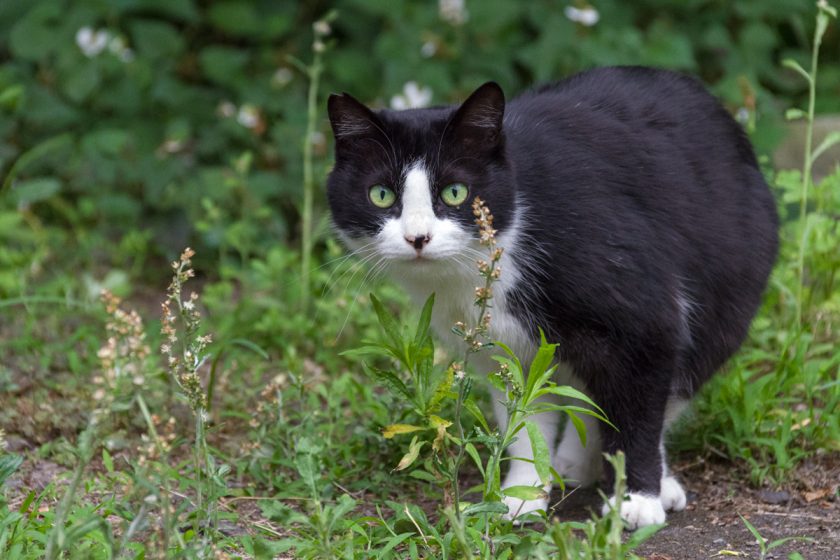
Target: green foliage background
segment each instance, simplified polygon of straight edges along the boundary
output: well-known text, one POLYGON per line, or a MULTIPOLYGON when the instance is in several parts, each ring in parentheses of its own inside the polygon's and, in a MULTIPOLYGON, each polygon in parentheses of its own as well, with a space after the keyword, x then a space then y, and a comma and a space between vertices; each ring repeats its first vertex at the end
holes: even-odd
MULTIPOLYGON (((765 153, 779 140, 781 109, 803 100, 804 84, 794 73, 780 68, 780 58, 791 57, 806 65, 812 25, 812 1, 602 0, 593 3, 601 19, 589 28, 568 19, 563 9, 578 2, 486 0, 466 2, 468 17, 462 25, 442 19, 438 2, 362 0, 300 2, 260 0, 4 0, 0 5, 0 167, 4 207, 31 207, 30 221, 60 227, 48 244, 21 232, 20 218, 6 214, 0 228, 4 243, 29 243, 25 256, 1 248, 3 265, 23 265, 32 258, 46 266, 55 248, 72 243, 87 266, 106 261, 140 275, 150 258, 172 256, 189 243, 203 256, 212 254, 235 264, 297 237, 301 188, 301 143, 306 117, 306 79, 288 58, 311 60, 312 23, 331 9, 338 10, 321 92, 347 91, 372 104, 385 105, 411 79, 432 90, 434 103, 456 102, 488 78, 500 82, 509 94, 596 65, 649 63, 700 75, 729 106, 758 124, 752 140, 765 153), (89 58, 76 43, 76 34, 82 27, 106 31, 131 51, 130 60, 122 61, 118 45, 89 58), (241 125, 242 108, 252 120, 250 127, 241 125)), ((830 30, 824 49, 818 110, 840 110, 840 37, 830 30)), ((325 118, 315 147, 317 182, 322 183, 330 161, 329 132, 325 118)), ((20 294, 21 282, 7 279, 0 283, 0 296, 20 294)))
MULTIPOLYGON (((590 0, 600 17, 593 27, 572 22, 564 10, 587 7, 581 0, 465 0, 466 17, 455 21, 440 9, 458 1, 316 0, 0 0, 0 425, 19 448, 0 453, 0 485, 46 459, 80 474, 102 446, 102 468, 93 469, 60 517, 53 508, 66 486, 55 481, 24 496, 7 485, 0 489, 0 557, 43 558, 44 544, 66 528, 77 535, 64 544, 80 554, 114 549, 109 527, 127 530, 169 483, 189 492, 206 485, 216 497, 259 500, 261 515, 282 529, 250 535, 205 534, 206 541, 179 544, 185 557, 203 557, 205 544, 262 557, 294 550, 297 557, 330 557, 341 548, 420 558, 437 530, 452 548, 453 530, 446 519, 426 519, 440 493, 421 474, 388 472, 414 443, 382 439, 382 426, 419 421, 415 408, 382 391, 382 379, 372 379, 346 350, 382 336, 367 293, 377 270, 345 256, 330 230, 322 186, 331 165, 331 136, 323 107, 330 91, 346 91, 375 106, 387 106, 412 80, 431 91, 433 105, 457 102, 486 80, 497 80, 509 95, 599 64, 646 64, 676 69, 700 76, 750 132, 780 205, 782 249, 763 306, 745 347, 698 397, 674 444, 683 451, 727 457, 743 478, 758 484, 778 483, 804 460, 838 453, 840 288, 837 210, 840 206, 840 166, 812 186, 798 170, 770 171, 772 149, 784 134, 784 109, 808 107, 806 79, 780 64, 789 57, 809 69, 815 10, 814 0, 590 0), (105 316, 97 299, 103 287, 124 298, 144 316, 151 349, 163 343, 157 321, 170 261, 189 245, 196 249, 194 289, 206 320, 200 332, 214 335, 201 376, 208 393, 209 458, 189 476, 190 427, 157 352, 137 367, 146 374, 133 388, 155 414, 178 422, 179 442, 148 471, 136 442, 150 430, 134 406, 118 399, 109 428, 85 444, 101 362, 105 316), (308 123, 306 66, 313 60, 313 23, 335 11, 327 41, 314 140, 316 241, 311 262, 301 258, 303 144, 308 123), (347 513, 363 501, 387 512, 377 521, 366 512, 347 513)), ((543 532, 507 527, 495 535, 511 549, 542 551, 603 541, 605 526, 620 546, 622 524, 605 519, 582 541, 567 524, 552 525, 543 532)), ((833 23, 824 37, 816 99, 818 113, 840 112, 840 33, 833 23)), ((386 284, 375 289, 384 309, 404 311, 385 331, 394 336, 411 318, 396 287, 386 284)), ((171 551, 154 538, 124 544, 140 554, 171 551)), ((251 517, 226 512, 238 524, 250 527, 251 517)), ((163 534, 182 535, 175 517, 163 534)), ((389 376, 403 384, 411 381, 402 370, 389 376)))

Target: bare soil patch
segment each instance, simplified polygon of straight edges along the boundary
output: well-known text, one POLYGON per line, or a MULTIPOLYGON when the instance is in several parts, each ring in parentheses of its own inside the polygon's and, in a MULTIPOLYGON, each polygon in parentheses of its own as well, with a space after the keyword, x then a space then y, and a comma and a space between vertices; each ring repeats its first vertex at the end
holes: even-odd
MULTIPOLYGON (((810 540, 791 541, 769 552, 766 559, 784 559, 792 552, 798 552, 807 560, 837 560, 840 556, 840 499, 838 487, 840 483, 840 456, 835 455, 803 463, 792 475, 785 486, 777 488, 753 488, 745 480, 744 475, 730 465, 695 460, 676 464, 674 470, 688 492, 689 503, 685 511, 668 514, 668 524, 635 552, 651 560, 685 560, 734 557, 758 559, 760 551, 755 539, 740 518, 739 514, 750 521, 768 542, 787 537, 806 537, 810 540)), ((555 513, 560 520, 578 520, 587 518, 600 507, 601 499, 595 489, 572 490, 565 498, 557 494, 555 500, 562 500, 555 513)))

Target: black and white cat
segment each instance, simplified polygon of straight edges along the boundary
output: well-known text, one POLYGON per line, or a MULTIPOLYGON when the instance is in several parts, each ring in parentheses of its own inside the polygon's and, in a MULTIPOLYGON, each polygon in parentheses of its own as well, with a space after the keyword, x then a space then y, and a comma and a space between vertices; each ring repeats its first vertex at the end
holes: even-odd
MULTIPOLYGON (((683 510, 686 492, 667 470, 662 433, 692 395, 739 348, 758 306, 777 251, 777 219, 774 202, 743 130, 695 79, 671 72, 637 67, 595 69, 524 94, 507 103, 498 84, 485 83, 459 107, 372 111, 347 94, 330 96, 327 108, 336 140, 336 162, 327 186, 335 227, 350 248, 375 258, 419 301, 436 292, 435 329, 446 338, 455 322, 474 315, 475 258, 481 257, 470 202, 479 195, 494 214, 499 246, 504 247, 501 279, 494 289, 492 336, 509 344, 526 364, 534 354, 540 326, 558 344, 563 382, 580 386, 601 406, 619 431, 587 421, 590 443, 584 448, 570 425, 558 439, 559 419, 550 413, 536 419, 550 445, 560 439, 553 456, 556 469, 565 477, 586 485, 601 477, 601 451, 626 453, 629 497, 619 506, 629 528, 664 522, 667 510, 683 510)), ((539 484, 531 462, 512 461, 503 486, 539 484)), ((509 500, 511 515, 547 508, 548 502, 509 500)), ((520 438, 509 451, 516 457, 532 456, 527 438, 520 438)), ((607 467, 603 480, 609 489, 613 475, 607 467)), ((504 422, 504 407, 496 405, 499 420, 504 422)))

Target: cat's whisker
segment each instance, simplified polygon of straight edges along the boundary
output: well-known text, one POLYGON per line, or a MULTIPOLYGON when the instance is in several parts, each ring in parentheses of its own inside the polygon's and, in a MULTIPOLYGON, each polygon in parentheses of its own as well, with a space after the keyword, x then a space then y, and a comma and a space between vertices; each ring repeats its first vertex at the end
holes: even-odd
POLYGON ((374 241, 354 250, 344 256, 339 258, 340 262, 331 273, 324 285, 324 288, 322 292, 322 297, 328 293, 331 286, 331 282, 333 277, 336 273, 343 265, 354 257, 365 257, 370 255, 376 251, 375 245, 378 242, 374 241))
POLYGON ((370 268, 363 278, 359 287, 355 292, 349 304, 347 313, 341 327, 335 337, 335 341, 338 341, 346 326, 352 313, 360 293, 364 287, 368 278, 371 274, 375 274, 375 271, 381 266, 383 267, 383 271, 388 265, 390 260, 385 257, 380 257, 378 261, 370 268))
POLYGON ((332 292, 336 285, 340 284, 345 277, 352 272, 352 274, 345 284, 344 289, 347 289, 361 270, 365 269, 367 264, 378 256, 378 251, 372 250, 361 259, 361 260, 353 262, 339 277, 325 288, 326 290, 324 296, 332 292))

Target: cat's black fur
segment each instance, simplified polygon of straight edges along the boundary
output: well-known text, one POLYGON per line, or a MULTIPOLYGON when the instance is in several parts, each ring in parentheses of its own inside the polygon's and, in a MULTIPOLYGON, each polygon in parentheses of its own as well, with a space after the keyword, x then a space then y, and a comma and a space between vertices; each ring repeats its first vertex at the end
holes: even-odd
MULTIPOLYGON (((349 236, 375 234, 384 214, 368 202, 365 188, 381 182, 398 186, 405 165, 420 157, 430 158, 436 190, 455 180, 470 184, 470 198, 481 195, 495 216, 500 233, 510 226, 516 208, 524 209, 519 246, 511 256, 519 268, 530 272, 509 295, 510 308, 536 337, 541 326, 550 340, 559 342, 560 358, 569 364, 620 431, 603 430, 605 452, 626 452, 629 490, 658 494, 662 470, 659 451, 665 404, 670 394, 689 398, 739 347, 755 314, 777 251, 777 219, 774 202, 744 131, 696 80, 676 73, 637 67, 595 69, 518 96, 506 105, 499 87, 486 83, 461 107, 371 112, 347 95, 331 97, 329 110, 337 140, 336 163, 327 192, 337 228, 349 236)), ((469 203, 454 209, 436 201, 435 211, 473 227, 469 203)), ((399 202, 387 212, 400 214, 399 202)))

